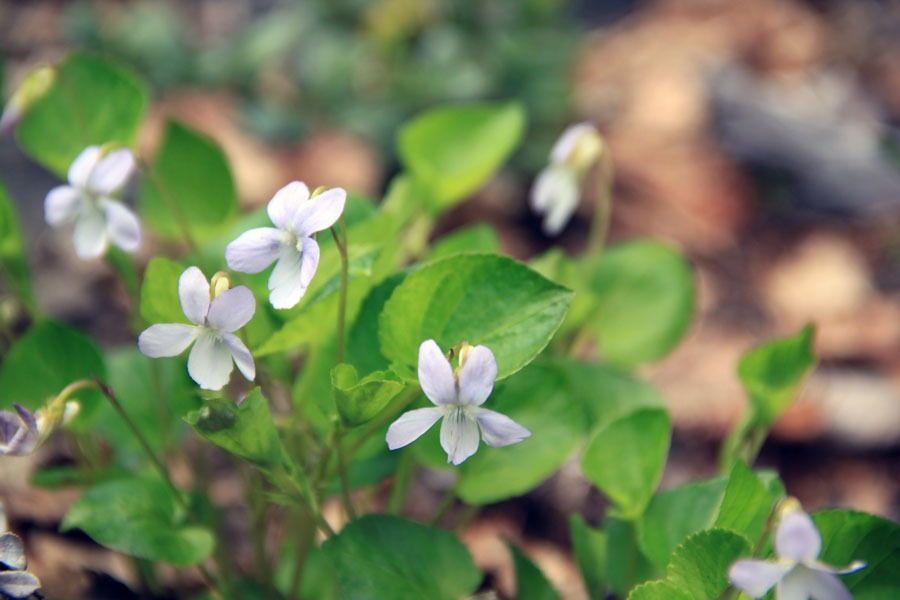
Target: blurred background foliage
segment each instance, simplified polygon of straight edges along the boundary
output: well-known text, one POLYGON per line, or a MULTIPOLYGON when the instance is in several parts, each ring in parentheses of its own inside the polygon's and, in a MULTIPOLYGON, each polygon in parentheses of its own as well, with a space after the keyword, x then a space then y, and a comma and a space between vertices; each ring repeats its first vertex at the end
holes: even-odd
POLYGON ((246 13, 221 17, 238 23, 224 23, 204 41, 184 14, 192 9, 186 4, 139 2, 124 4, 111 19, 103 4, 76 1, 66 8, 63 24, 75 46, 104 52, 130 63, 161 93, 184 87, 229 88, 240 96, 243 125, 273 143, 289 141, 334 124, 364 138, 390 156, 397 127, 414 114, 440 103, 514 97, 523 102, 531 119, 533 144, 526 145, 519 160, 529 169, 537 169, 545 159, 547 148, 570 119, 571 107, 567 100, 574 55, 585 26, 574 17, 571 6, 560 0, 499 0, 491 2, 442 2, 435 0, 317 0, 265 6, 264 2, 225 6, 223 12, 246 13))

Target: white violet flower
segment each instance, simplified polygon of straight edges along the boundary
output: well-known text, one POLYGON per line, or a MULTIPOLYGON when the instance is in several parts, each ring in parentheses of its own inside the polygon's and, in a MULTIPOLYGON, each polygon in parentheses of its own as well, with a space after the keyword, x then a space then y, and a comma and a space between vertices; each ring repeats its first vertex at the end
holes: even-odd
POLYGON ((255 364, 249 351, 242 341, 232 333, 245 325, 255 313, 256 305, 252 292, 244 285, 229 289, 227 278, 216 275, 211 285, 196 265, 185 270, 179 279, 179 296, 184 314, 195 325, 181 324, 156 324, 143 331, 139 337, 138 344, 141 352, 151 358, 177 356, 194 342, 188 361, 188 373, 203 389, 218 390, 228 383, 234 364, 249 381, 255 379, 255 364))
POLYGON ((578 203, 581 185, 588 171, 603 152, 603 140, 595 127, 589 123, 580 123, 567 128, 552 148, 550 156, 550 164, 538 174, 531 191, 531 206, 536 213, 544 215, 543 227, 545 234, 553 236, 558 235, 569 221, 574 213, 578 203))
POLYGON ((314 233, 331 227, 338 219, 343 211, 346 200, 346 191, 340 188, 332 188, 312 197, 305 183, 295 181, 278 190, 267 206, 268 215, 276 227, 255 228, 245 232, 226 247, 225 255, 228 266, 233 270, 248 273, 258 273, 277 261, 268 281, 271 303, 274 308, 285 309, 295 306, 303 296, 317 269, 320 253, 319 244, 311 237, 314 233))
POLYGON ((60 185, 50 190, 45 199, 45 221, 54 228, 74 221, 74 244, 77 255, 83 259, 97 258, 106 253, 110 242, 128 253, 136 250, 140 243, 141 237, 140 225, 134 213, 122 203, 112 198, 125 184, 135 169, 136 163, 133 153, 128 148, 120 148, 105 154, 102 146, 89 146, 78 155, 69 168, 67 176, 69 185, 60 185))
POLYGON ((479 443, 479 426, 484 443, 496 448, 520 442, 531 435, 530 431, 503 414, 480 407, 490 395, 497 376, 497 363, 491 350, 482 345, 472 347, 464 343, 459 355, 459 367, 455 374, 450 364, 434 340, 427 340, 420 345, 418 360, 418 379, 424 394, 436 406, 411 410, 400 416, 387 430, 386 441, 391 450, 406 446, 420 437, 440 418, 444 417, 440 434, 441 447, 448 453, 448 463, 459 465, 478 450, 479 443))
POLYGON ((833 567, 818 561, 822 546, 821 537, 812 520, 794 501, 787 506, 776 530, 774 543, 778 561, 751 559, 741 559, 732 564, 728 573, 728 578, 734 586, 749 596, 756 598, 762 597, 774 586, 777 600, 852 600, 852 595, 836 575, 854 572, 866 566, 864 562, 856 561, 843 568, 833 567))

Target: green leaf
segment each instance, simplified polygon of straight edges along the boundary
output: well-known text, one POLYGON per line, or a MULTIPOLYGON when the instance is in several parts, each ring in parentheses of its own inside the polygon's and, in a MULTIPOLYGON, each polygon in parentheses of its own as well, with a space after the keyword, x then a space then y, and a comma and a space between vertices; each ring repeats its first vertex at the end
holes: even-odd
POLYGON ((208 235, 225 226, 234 213, 237 206, 237 196, 234 182, 225 155, 216 143, 202 134, 174 121, 168 121, 163 141, 153 161, 148 176, 143 179, 139 203, 143 219, 159 234, 173 238, 182 235, 182 224, 189 228, 193 235, 208 235))
MULTIPOLYGON (((531 431, 533 435, 519 443, 501 448, 492 448, 482 443, 478 452, 459 467, 460 475, 455 492, 467 503, 473 505, 487 504, 523 494, 538 485, 561 466, 581 441, 583 433, 579 405, 574 401, 564 378, 558 370, 546 365, 533 364, 497 386, 484 407, 508 416, 531 431)), ((434 449, 440 449, 437 438, 439 428, 435 426, 432 435, 423 439, 422 444, 431 444, 434 449)))
POLYGON ((360 381, 355 368, 351 365, 344 363, 339 363, 331 372, 332 387, 338 412, 347 425, 354 426, 362 424, 370 420, 382 411, 392 399, 406 389, 406 385, 397 380, 395 375, 389 371, 377 371, 368 375, 360 381))
POLYGON ((741 360, 738 367, 738 374, 750 398, 758 420, 765 426, 771 425, 789 406, 797 394, 805 379, 817 362, 812 345, 814 330, 813 325, 808 325, 796 335, 771 341, 756 348, 745 355, 741 360))
POLYGON ((512 545, 508 545, 513 558, 516 577, 517 600, 558 600, 560 596, 537 566, 526 556, 512 545))
POLYGON ((0 182, 0 273, 6 281, 9 286, 32 311, 36 307, 25 254, 25 250, 17 212, 4 186, 0 182))
MULTIPOLYGON (((183 415, 199 406, 195 385, 190 381, 182 359, 152 359, 145 356, 135 347, 129 346, 105 354, 109 373, 107 382, 114 391, 119 402, 153 449, 157 452, 176 446, 186 428, 182 420, 183 415)), ((145 463, 143 451, 138 441, 119 415, 108 403, 103 403, 91 428, 108 439, 117 456, 129 453, 128 457, 136 466, 145 463)))
POLYGON ((178 292, 179 279, 185 269, 181 264, 164 257, 153 257, 146 267, 140 293, 140 312, 142 317, 151 324, 160 323, 190 323, 183 311, 178 292))
POLYGON ((752 540, 758 539, 761 534, 772 509, 775 500, 761 479, 739 459, 731 471, 720 510, 715 522, 715 528, 729 529, 742 533, 752 540))
POLYGON ((99 56, 76 53, 68 56, 59 66, 56 78, 44 95, 33 103, 25 113, 17 131, 18 141, 26 154, 61 177, 65 177, 70 164, 89 145, 113 143, 130 146, 133 142, 148 102, 148 91, 142 82, 121 65, 99 56))
POLYGON ((728 586, 727 572, 730 565, 739 557, 751 554, 751 545, 745 536, 732 531, 720 529, 711 529, 692 534, 675 551, 666 570, 669 582, 687 593, 696 600, 715 600, 728 586))
POLYGON ((254 388, 237 407, 229 400, 218 398, 207 399, 204 407, 187 415, 184 419, 204 438, 235 456, 264 469, 276 467, 282 464, 284 451, 269 409, 268 402, 263 396, 259 388, 254 388))
POLYGON ((490 225, 482 223, 455 231, 443 237, 437 241, 427 256, 428 261, 464 252, 500 253, 501 247, 500 241, 496 232, 490 225))
POLYGON ((323 547, 337 569, 343 597, 358 600, 381 600, 388 597, 394 600, 456 600, 475 591, 482 578, 465 547, 449 532, 432 529, 419 523, 388 515, 368 515, 350 523, 336 536, 326 541, 323 547))
POLYGON ((487 254, 460 254, 430 263, 410 275, 394 290, 379 319, 379 335, 382 352, 401 376, 414 381, 419 347, 424 340, 434 339, 443 350, 463 341, 484 345, 491 349, 498 363, 498 380, 512 374, 529 362, 545 347, 562 321, 574 293, 549 281, 524 265, 510 258, 487 254))
POLYGON ((610 587, 617 597, 625 596, 635 585, 657 577, 658 572, 638 547, 636 526, 633 521, 620 519, 609 515, 604 521, 604 530, 607 540, 607 547, 613 551, 607 552, 607 564, 606 571, 610 587))
POLYGON ((608 365, 586 362, 555 356, 550 363, 562 370, 585 415, 584 423, 586 432, 590 434, 614 420, 632 412, 645 408, 662 408, 664 403, 660 395, 652 385, 614 367, 608 365))
MULTIPOLYGON (((8 407, 14 401, 31 410, 36 410, 48 399, 57 395, 70 383, 83 379, 90 379, 93 374, 105 380, 106 371, 100 351, 91 340, 72 328, 46 319, 37 323, 14 345, 0 367, 0 397, 8 407)), ((103 399, 99 391, 92 388, 78 391, 70 397, 80 401, 81 410, 72 423, 73 427, 84 427, 103 399)))
POLYGON ((655 566, 661 569, 666 566, 673 551, 689 535, 695 532, 712 526, 726 491, 728 481, 724 476, 708 480, 688 483, 672 488, 654 496, 638 522, 639 543, 642 550, 655 566))
POLYGON ((641 514, 651 497, 661 477, 667 454, 671 435, 671 425, 665 410, 649 408, 639 410, 613 421, 597 431, 594 437, 588 444, 582 460, 582 469, 589 480, 618 505, 618 509, 625 518, 633 518, 641 514))
POLYGON ((440 107, 420 115, 402 127, 398 136, 398 152, 403 166, 434 192, 435 209, 446 209, 478 189, 507 159, 519 143, 525 128, 525 113, 517 103, 480 103, 440 107))
POLYGON ((605 598, 607 586, 606 577, 606 569, 608 558, 608 540, 605 532, 589 527, 579 514, 570 514, 569 522, 574 556, 582 576, 589 598, 605 598))
POLYGON ((590 324, 600 349, 606 359, 617 364, 628 366, 651 362, 664 356, 680 340, 692 319, 695 292, 691 267, 681 253, 662 243, 642 240, 629 242, 610 248, 589 263, 589 289, 595 300, 594 315, 590 324))
POLYGON ((70 508, 61 526, 62 532, 80 528, 98 543, 117 551, 139 558, 169 563, 178 566, 188 566, 200 563, 211 554, 216 541, 208 529, 182 524, 183 519, 170 492, 161 481, 142 477, 132 477, 92 485, 70 508))
POLYGON ((389 277, 371 289, 362 303, 359 311, 348 333, 347 346, 348 361, 356 367, 360 372, 366 373, 389 368, 389 361, 381 354, 378 336, 378 321, 385 304, 395 289, 403 280, 406 276, 406 272, 399 272, 389 277))
POLYGON ((634 588, 627 598, 627 600, 696 600, 693 596, 682 591, 666 581, 654 581, 645 583, 634 588))
POLYGON ((860 571, 840 577, 850 590, 855 600, 890 600, 897 597, 897 591, 900 587, 900 524, 857 511, 830 510, 813 514, 813 519, 823 539, 823 549, 819 559, 827 564, 843 567, 856 560, 866 561, 867 566, 860 571))
MULTIPOLYGON (((303 576, 300 583, 300 597, 318 600, 340 600, 339 587, 336 570, 324 551, 320 548, 313 545, 306 550, 303 566, 303 576)), ((279 561, 274 573, 274 583, 285 598, 290 598, 293 575, 296 569, 296 536, 290 536, 295 539, 288 539, 287 543, 279 554, 279 561)))

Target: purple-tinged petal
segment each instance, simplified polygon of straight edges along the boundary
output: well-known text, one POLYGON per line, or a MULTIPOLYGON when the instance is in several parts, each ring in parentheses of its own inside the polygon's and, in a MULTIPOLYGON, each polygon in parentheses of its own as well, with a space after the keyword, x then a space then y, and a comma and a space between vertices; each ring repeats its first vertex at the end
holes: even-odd
POLYGON ((805 563, 809 568, 826 573, 841 575, 852 573, 865 568, 868 564, 864 561, 854 561, 848 565, 843 567, 838 567, 826 564, 817 560, 815 561, 809 561, 805 563))
POLYGON ((483 345, 479 345, 472 348, 465 362, 459 371, 459 404, 479 406, 485 402, 491 392, 498 373, 497 364, 494 356, 490 349, 483 345))
POLYGON ((200 329, 196 326, 184 324, 157 324, 149 327, 140 334, 138 341, 140 351, 146 356, 153 358, 177 356, 183 352, 199 335, 200 329))
MULTIPOLYGON (((815 572, 807 568, 800 564, 798 564, 777 584, 776 588, 775 597, 779 600, 809 600, 812 591, 818 584, 815 572)), ((815 600, 834 600, 829 597, 821 598, 815 597, 815 600)))
POLYGON ((204 325, 209 310, 210 300, 210 289, 208 281, 200 269, 194 265, 184 271, 179 279, 179 296, 184 314, 189 320, 197 325, 204 325))
POLYGON ((311 199, 304 204, 294 217, 292 229, 298 236, 303 237, 311 236, 315 232, 329 228, 337 221, 343 211, 346 200, 346 191, 341 188, 332 188, 311 199))
POLYGON ((128 208, 118 201, 108 200, 105 205, 105 213, 107 224, 107 233, 112 243, 123 251, 132 252, 136 250, 140 244, 141 238, 140 224, 136 215, 128 208))
POLYGON ((433 426, 436 421, 443 415, 443 409, 436 407, 426 407, 405 412, 389 426, 385 439, 390 450, 406 446, 420 437, 433 426))
POLYGON ((734 587, 752 597, 757 598, 762 596, 785 576, 791 566, 767 561, 752 559, 742 559, 733 563, 728 572, 728 579, 734 587))
POLYGON ((316 240, 306 237, 301 239, 302 254, 300 278, 304 294, 316 272, 320 257, 320 248, 316 240))
POLYGON ((469 416, 463 408, 454 408, 446 413, 441 427, 440 436, 441 446, 448 455, 448 462, 458 466, 477 451, 479 444, 479 433, 476 421, 469 416))
POLYGON ((86 189, 91 173, 100 160, 101 154, 101 150, 100 146, 93 145, 86 148, 75 158, 68 169, 67 178, 70 184, 75 187, 81 189, 86 189))
POLYGON ((17 432, 22 426, 21 420, 13 411, 4 410, 0 412, 0 439, 0 443, 7 446, 17 432))
POLYGON ((32 453, 37 444, 38 438, 38 431, 36 421, 32 414, 18 404, 13 403, 18 415, 9 411, 0 411, 0 450, 0 454, 14 456, 24 456, 32 453))
POLYGON ((294 218, 300 207, 308 201, 310 192, 305 184, 297 180, 286 185, 277 192, 270 201, 267 207, 267 211, 272 222, 279 228, 285 230, 290 230, 294 218))
POLYGON ((193 380, 203 389, 218 390, 228 383, 234 365, 231 351, 222 338, 208 331, 204 331, 198 336, 189 356, 188 363, 188 371, 193 380))
POLYGON ((210 305, 207 317, 207 324, 214 329, 225 332, 232 332, 244 326, 253 317, 256 307, 255 299, 251 291, 246 286, 240 286, 224 291, 214 298, 210 305))
POLYGON ((494 411, 482 408, 478 409, 477 420, 481 428, 482 438, 487 445, 497 448, 520 442, 531 436, 531 432, 505 415, 494 411))
POLYGON ((129 148, 119 148, 102 157, 90 173, 87 183, 87 188, 96 195, 107 196, 114 193, 124 186, 136 166, 135 157, 129 148))
POLYGON ((21 539, 15 534, 8 532, 0 535, 0 562, 9 569, 21 571, 27 568, 27 560, 25 554, 24 544, 21 539))
POLYGON ((270 302, 275 309, 289 309, 296 305, 301 299, 306 288, 303 286, 301 274, 302 257, 300 252, 293 246, 284 246, 281 251, 280 256, 268 280, 268 286, 270 290, 270 302))
POLYGON ((73 236, 73 241, 76 253, 81 259, 93 259, 101 256, 107 251, 109 241, 106 221, 103 213, 98 210, 92 208, 80 213, 76 221, 73 236))
POLYGON ((821 537, 809 515, 800 510, 786 512, 777 528, 775 538, 775 550, 779 557, 800 562, 811 561, 817 558, 821 550, 821 537))
POLYGON ((255 365, 252 356, 247 348, 239 338, 231 333, 222 333, 223 339, 228 347, 232 355, 233 360, 245 378, 252 382, 255 378, 255 365))
POLYGON ((81 193, 75 188, 68 185, 60 185, 50 190, 47 195, 44 202, 45 216, 45 220, 50 226, 55 227, 73 221, 78 214, 81 208, 81 193))
POLYGON ((449 362, 441 351, 434 339, 423 341, 419 348, 418 361, 418 379, 423 392, 430 401, 437 405, 456 404, 459 400, 452 368, 449 362))
POLYGON ((265 227, 248 230, 230 243, 225 250, 225 256, 228 266, 233 270, 246 273, 259 273, 271 265, 279 256, 282 245, 280 238, 281 232, 274 228, 265 227))
POLYGON ((38 432, 37 422, 35 417, 32 412, 17 403, 13 402, 13 406, 27 429, 33 433, 37 434, 38 432))
POLYGON ((4 571, 0 573, 0 592, 12 598, 25 599, 29 597, 41 587, 41 584, 37 577, 25 571, 4 571))
POLYGON ((840 579, 833 574, 810 569, 810 574, 807 578, 808 589, 810 596, 816 600, 854 600, 846 586, 840 579))

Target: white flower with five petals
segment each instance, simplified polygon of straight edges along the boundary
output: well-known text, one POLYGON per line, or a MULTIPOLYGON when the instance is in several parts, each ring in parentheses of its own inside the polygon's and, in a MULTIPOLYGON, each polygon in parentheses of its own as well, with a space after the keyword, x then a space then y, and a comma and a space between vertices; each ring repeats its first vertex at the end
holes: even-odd
POLYGON ((520 442, 531 435, 530 431, 503 414, 481 407, 492 391, 497 375, 497 364, 493 353, 483 345, 472 347, 465 343, 460 353, 460 365, 456 374, 434 340, 428 340, 420 344, 418 362, 418 379, 424 394, 436 406, 411 410, 400 416, 387 430, 386 441, 391 450, 406 446, 417 439, 443 417, 440 435, 441 446, 448 455, 448 463, 459 465, 478 450, 479 443, 479 426, 484 443, 496 448, 520 442))
POLYGON ((248 323, 255 312, 256 304, 252 292, 244 285, 227 290, 227 286, 217 285, 214 291, 199 268, 192 266, 185 270, 179 279, 179 296, 184 314, 195 325, 181 324, 159 324, 153 325, 140 334, 138 342, 141 352, 150 358, 177 356, 194 342, 188 361, 188 373, 203 389, 218 390, 228 383, 234 364, 249 381, 255 379, 255 364, 249 351, 242 341, 232 333, 248 323))
POLYGON ((603 140, 595 127, 589 123, 579 123, 566 129, 552 148, 550 156, 550 164, 538 174, 531 191, 531 206, 536 213, 544 215, 543 227, 545 234, 553 236, 558 235, 570 220, 576 209, 580 194, 580 188, 588 170, 596 161, 603 151, 603 140))
POLYGON ((337 221, 343 211, 346 200, 346 191, 340 188, 333 188, 311 198, 307 185, 296 180, 278 191, 268 204, 267 211, 276 228, 266 227, 253 229, 245 232, 226 247, 225 255, 228 266, 233 270, 248 273, 259 273, 277 261, 268 281, 271 303, 274 308, 285 309, 295 306, 303 296, 317 269, 320 253, 319 245, 312 236, 316 232, 329 228, 337 221))
POLYGON ((843 568, 836 568, 817 561, 822 547, 821 537, 811 518, 797 506, 788 505, 776 530, 774 543, 778 561, 752 559, 741 559, 732 564, 728 573, 731 584, 753 598, 763 597, 774 585, 776 600, 852 600, 852 595, 836 575, 854 572, 866 566, 864 562, 857 561, 843 568))
POLYGON ((74 221, 74 244, 77 255, 83 259, 96 258, 106 253, 110 243, 128 252, 136 250, 140 243, 141 237, 140 225, 134 213, 122 203, 112 198, 125 184, 135 169, 136 163, 133 153, 127 148, 116 149, 106 154, 101 146, 89 146, 79 154, 70 166, 67 175, 68 185, 61 185, 50 190, 45 199, 45 221, 54 228, 74 221))

